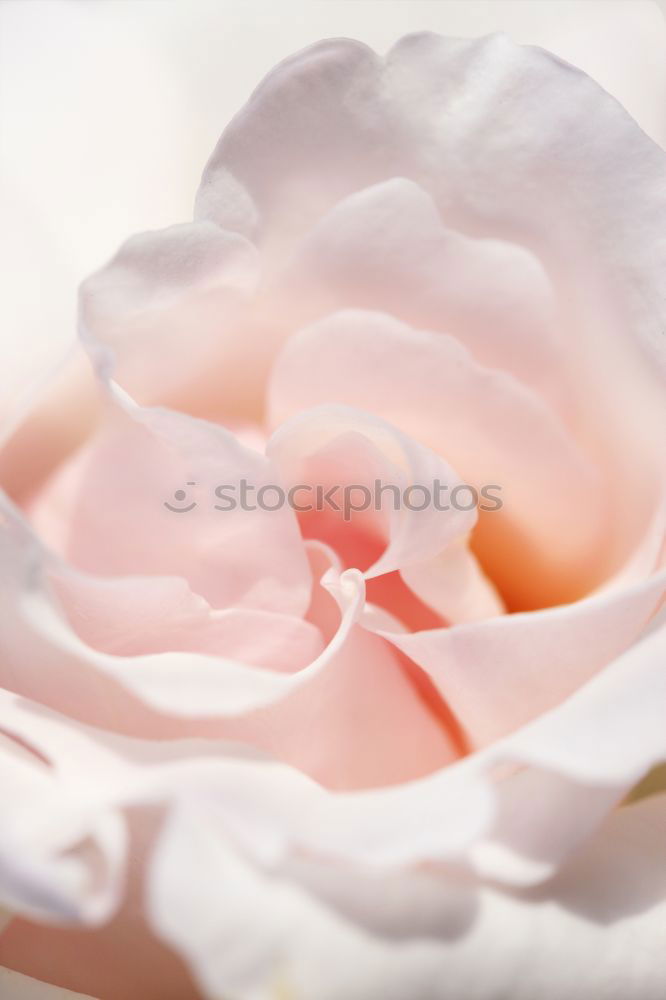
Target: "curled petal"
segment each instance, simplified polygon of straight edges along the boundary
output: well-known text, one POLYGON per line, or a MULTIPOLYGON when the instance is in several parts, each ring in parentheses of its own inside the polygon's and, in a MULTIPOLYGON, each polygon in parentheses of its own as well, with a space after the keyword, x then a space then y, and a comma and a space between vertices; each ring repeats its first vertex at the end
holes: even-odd
POLYGON ((342 507, 342 532, 346 523, 353 527, 355 514, 362 513, 370 524, 365 530, 384 536, 385 547, 369 567, 364 567, 366 579, 420 562, 444 549, 455 539, 467 536, 476 523, 476 509, 464 510, 449 506, 447 510, 436 508, 432 501, 435 481, 448 491, 454 491, 462 485, 454 470, 441 459, 386 422, 360 410, 342 406, 322 406, 299 414, 279 428, 268 443, 267 451, 286 482, 315 483, 342 487, 343 498, 338 493, 333 497, 342 507), (344 509, 344 487, 351 490, 348 510, 344 509), (412 503, 407 490, 428 491, 416 495, 412 503), (390 491, 388 500, 379 492, 382 488, 390 491), (367 490, 362 496, 352 490, 367 490), (355 512, 354 504, 362 508, 355 512))
POLYGON ((1 583, 3 590, 2 611, 11 618, 12 628, 5 629, 3 639, 3 667, 12 686, 38 699, 42 696, 53 705, 54 698, 66 697, 68 688, 76 694, 75 676, 91 669, 98 675, 97 685, 105 677, 128 689, 155 710, 179 716, 232 716, 270 703, 312 679, 331 657, 344 645, 348 632, 360 614, 364 597, 363 579, 357 571, 348 571, 338 576, 333 570, 327 582, 341 604, 341 616, 332 640, 300 671, 284 673, 209 654, 172 651, 119 656, 91 647, 74 631, 53 599, 46 575, 49 562, 23 523, 8 510, 13 522, 0 529, 0 542, 4 551, 1 583), (21 665, 26 659, 35 666, 36 676, 22 674, 21 665), (44 665, 51 663, 52 679, 45 686, 44 665), (53 686, 64 690, 59 697, 54 695, 53 686))
POLYGON ((541 398, 510 376, 480 366, 454 338, 415 330, 383 314, 347 310, 318 322, 289 341, 275 366, 270 386, 270 410, 274 426, 288 416, 331 399, 381 415, 447 460, 465 482, 480 490, 490 487, 501 493, 502 509, 487 513, 482 521, 485 566, 513 605, 524 606, 528 597, 513 573, 516 559, 521 561, 521 578, 528 577, 532 602, 552 603, 572 596, 571 587, 581 588, 592 572, 599 573, 600 547, 606 508, 600 473, 541 398))

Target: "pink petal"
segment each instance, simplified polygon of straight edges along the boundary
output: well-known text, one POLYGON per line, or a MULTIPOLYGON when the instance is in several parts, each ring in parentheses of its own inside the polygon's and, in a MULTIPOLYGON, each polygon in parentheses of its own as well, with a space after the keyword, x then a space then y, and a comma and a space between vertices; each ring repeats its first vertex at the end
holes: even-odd
POLYGON ((314 681, 329 659, 340 650, 361 610, 364 593, 362 577, 353 571, 340 575, 333 571, 327 583, 340 605, 333 632, 323 650, 316 626, 276 614, 225 614, 218 619, 177 580, 158 581, 154 590, 151 579, 118 581, 116 599, 126 602, 132 593, 140 595, 141 605, 148 616, 143 623, 130 621, 126 639, 142 648, 147 637, 136 630, 141 626, 157 628, 167 607, 173 616, 173 649, 159 652, 169 640, 157 638, 154 649, 120 655, 104 652, 113 617, 123 608, 121 602, 100 612, 100 600, 114 590, 113 582, 99 583, 68 571, 43 552, 17 514, 6 508, 8 523, 0 526, 0 545, 2 552, 0 619, 6 622, 0 634, 0 683, 84 721, 154 737, 176 732, 219 733, 219 717, 232 717, 265 706, 314 681), (55 578, 71 605, 68 612, 82 634, 75 632, 52 593, 55 578), (219 645, 262 661, 258 667, 218 654, 219 645), (247 635, 247 627, 261 625, 263 638, 247 635), (192 641, 192 628, 203 622, 203 634, 192 641), (84 623, 86 608, 94 610, 93 621, 84 623), (310 653, 314 656, 298 670, 304 656, 310 653), (178 652, 193 645, 202 651, 178 652), (86 637, 93 639, 100 649, 87 644, 86 637), (184 720, 198 720, 192 729, 184 720))
POLYGON ((252 745, 293 766, 332 789, 357 789, 399 784, 431 772, 456 760, 460 753, 454 738, 437 718, 389 644, 357 626, 339 652, 329 660, 315 682, 301 687, 275 705, 219 724, 220 738, 252 745))
POLYGON ((167 410, 143 409, 128 401, 110 406, 102 429, 91 443, 59 472, 51 487, 41 492, 32 510, 38 528, 43 525, 46 538, 79 568, 100 575, 165 575, 185 577, 191 588, 215 607, 239 606, 302 615, 309 600, 310 574, 294 515, 290 509, 243 511, 239 504, 241 479, 256 489, 275 482, 276 474, 270 462, 253 450, 242 446, 233 434, 221 428, 167 410), (221 509, 215 490, 229 485, 234 491, 235 510, 221 509), (54 508, 58 513, 57 524, 66 526, 66 538, 49 538, 54 508), (179 489, 185 494, 185 502, 179 501, 179 489))
POLYGON ((59 566, 48 574, 53 594, 76 633, 89 645, 103 652, 133 656, 170 651, 188 651, 212 654, 279 671, 294 672, 305 666, 322 651, 322 640, 318 629, 300 617, 248 608, 211 609, 204 599, 192 593, 184 580, 170 577, 129 577, 101 578, 75 573, 59 566))
MULTIPOLYGON (((323 406, 299 414, 278 428, 269 442, 267 452, 276 464, 285 483, 319 484, 344 488, 352 485, 364 487, 368 494, 350 496, 351 502, 366 503, 369 509, 351 514, 345 522, 344 508, 337 519, 339 534, 357 529, 359 523, 369 534, 373 529, 384 540, 385 548, 369 567, 351 562, 364 570, 367 579, 435 556, 453 541, 467 536, 475 524, 476 510, 451 509, 438 511, 432 501, 435 480, 451 492, 461 485, 456 473, 442 460, 386 422, 363 411, 343 406, 323 406), (416 493, 413 502, 403 503, 405 491, 417 483, 429 492, 430 502, 421 510, 426 494, 416 493), (377 482, 390 492, 378 496, 377 482)), ((314 502, 316 497, 310 492, 298 500, 314 502)), ((332 497, 343 508, 344 499, 339 492, 332 497)), ((313 513, 315 538, 318 521, 313 513)), ((355 552, 350 545, 351 558, 355 552)))
POLYGON ((273 372, 270 391, 270 411, 274 425, 294 413, 333 399, 383 416, 440 455, 455 468, 463 481, 477 487, 500 487, 503 509, 482 517, 484 567, 509 603, 554 603, 598 574, 606 507, 599 474, 543 400, 511 377, 479 366, 462 346, 448 336, 417 332, 383 314, 349 310, 321 321, 294 337, 284 349, 273 372), (517 559, 520 563, 520 579, 515 573, 517 559))
POLYGON ((233 409, 226 398, 234 388, 234 379, 227 374, 239 349, 234 345, 239 324, 258 279, 259 265, 255 248, 239 234, 224 233, 208 222, 175 225, 168 229, 140 234, 129 239, 106 266, 83 282, 80 293, 79 320, 84 341, 99 366, 142 403, 169 403, 202 416, 226 406, 228 412, 233 409))
POLYGON ((557 314, 551 285, 538 259, 520 245, 499 240, 471 238, 445 226, 431 197, 412 180, 396 178, 348 196, 332 208, 295 250, 293 258, 276 278, 274 292, 295 329, 342 308, 381 310, 418 328, 445 332, 456 337, 481 364, 508 371, 552 401, 568 421, 573 419, 575 407, 571 383, 576 373, 556 321, 557 314))
POLYGON ((637 639, 666 594, 666 574, 661 573, 625 589, 608 591, 565 606, 462 624, 446 629, 433 629, 410 634, 382 632, 401 650, 428 673, 441 695, 450 706, 473 745, 485 746, 558 705, 598 673, 637 639))

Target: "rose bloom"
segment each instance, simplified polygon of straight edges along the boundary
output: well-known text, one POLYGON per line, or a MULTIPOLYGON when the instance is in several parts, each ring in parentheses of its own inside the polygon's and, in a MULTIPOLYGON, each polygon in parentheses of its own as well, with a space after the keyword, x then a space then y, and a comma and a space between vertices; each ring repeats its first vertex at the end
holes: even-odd
POLYGON ((666 629, 658 620, 666 589, 664 464, 666 284, 666 155, 596 82, 556 57, 497 36, 471 41, 418 33, 401 39, 384 59, 354 40, 322 41, 277 65, 226 129, 205 168, 192 222, 134 236, 80 290, 79 348, 6 427, 2 455, 0 692, 0 899, 7 925, 0 939, 2 997, 119 1000, 537 1000, 655 1000, 666 995, 666 796, 631 792, 666 755, 666 629), (370 509, 345 518, 333 510, 215 509, 218 486, 370 485, 377 480, 401 487, 435 482, 501 487, 501 510, 370 509))

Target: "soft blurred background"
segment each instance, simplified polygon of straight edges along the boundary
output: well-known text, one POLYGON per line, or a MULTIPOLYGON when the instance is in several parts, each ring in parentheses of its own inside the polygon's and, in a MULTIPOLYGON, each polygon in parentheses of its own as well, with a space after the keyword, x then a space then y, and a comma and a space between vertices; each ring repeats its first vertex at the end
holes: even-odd
POLYGON ((60 356, 75 333, 76 288, 82 277, 100 265, 129 233, 188 220, 200 174, 221 130, 265 72, 283 56, 324 36, 353 36, 383 53, 403 33, 426 29, 463 37, 504 30, 518 42, 542 45, 586 70, 619 99, 652 137, 666 146, 666 18, 652 0, 101 0, 0 0, 0 262, 2 276, 0 302, 0 417, 33 380, 60 356))

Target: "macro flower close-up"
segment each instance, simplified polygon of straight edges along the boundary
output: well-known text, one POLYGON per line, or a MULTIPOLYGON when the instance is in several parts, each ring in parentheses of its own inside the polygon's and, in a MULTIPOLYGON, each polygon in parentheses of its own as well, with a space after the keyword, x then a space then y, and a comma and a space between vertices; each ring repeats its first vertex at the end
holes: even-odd
POLYGON ((9 0, 0 15, 5 34, 1 181, 7 210, 0 422, 0 1000, 563 1000, 661 1000, 666 990, 666 21, 653 2, 420 3, 328 0, 280 5, 139 0, 9 0), (200 173, 190 216, 180 215, 179 184, 200 173), (219 137, 196 166, 189 163, 212 129, 219 137), (257 69, 249 97, 244 84, 244 54, 257 69), (615 57, 641 53, 616 74, 615 57))

